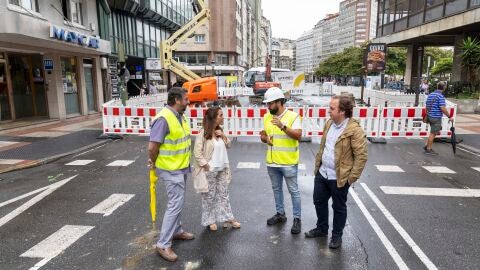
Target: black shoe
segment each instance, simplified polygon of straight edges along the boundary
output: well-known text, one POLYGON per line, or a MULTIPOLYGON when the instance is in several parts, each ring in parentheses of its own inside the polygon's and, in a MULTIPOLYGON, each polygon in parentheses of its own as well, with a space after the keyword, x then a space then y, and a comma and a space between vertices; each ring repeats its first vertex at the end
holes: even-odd
POLYGON ((307 232, 305 232, 305 236, 306 238, 310 238, 323 237, 328 236, 328 232, 322 231, 321 229, 315 228, 307 232))
POLYGON ((287 219, 285 215, 285 214, 276 213, 275 215, 267 220, 267 224, 270 225, 274 225, 280 223, 284 223, 288 220, 287 219))
POLYGON ((301 219, 299 218, 294 218, 293 223, 291 230, 291 233, 294 234, 299 234, 301 231, 301 219))
POLYGON ((438 156, 438 153, 433 150, 426 150, 424 153, 424 154, 432 156, 438 156))
POLYGON ((340 237, 332 237, 330 242, 329 244, 329 248, 332 249, 337 249, 341 247, 342 243, 342 238, 340 237))
POLYGON ((426 144, 423 148, 425 152, 428 150, 426 144))

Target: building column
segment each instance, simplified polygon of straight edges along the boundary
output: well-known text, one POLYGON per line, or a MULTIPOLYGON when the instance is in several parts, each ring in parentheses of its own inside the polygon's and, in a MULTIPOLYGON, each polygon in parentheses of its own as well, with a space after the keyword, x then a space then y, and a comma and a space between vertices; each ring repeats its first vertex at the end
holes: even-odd
POLYGON ((83 57, 77 56, 76 59, 77 65, 77 69, 76 71, 78 75, 77 82, 78 86, 79 98, 79 102, 80 114, 83 115, 88 115, 88 106, 86 89, 85 78, 83 62, 83 57))
POLYGON ((95 57, 93 63, 93 73, 94 93, 96 101, 96 107, 98 112, 102 112, 102 106, 104 102, 104 98, 103 87, 104 83, 103 79, 101 65, 102 67, 101 61, 102 61, 101 57, 95 57))
POLYGON ((454 54, 453 57, 452 74, 451 80, 452 82, 461 81, 467 81, 467 74, 466 69, 462 64, 462 60, 461 56, 462 52, 461 48, 463 41, 463 39, 467 36, 463 34, 460 34, 455 36, 454 54))
POLYGON ((407 46, 406 65, 405 75, 404 84, 407 85, 411 86, 412 84, 412 75, 413 57, 413 45, 408 45, 410 46, 407 46))
POLYGON ((53 119, 65 119, 66 115, 65 102, 63 88, 62 75, 60 57, 59 55, 51 54, 45 54, 43 59, 52 59, 54 63, 54 68, 50 73, 48 72, 45 73, 45 77, 47 85, 47 89, 46 89, 48 104, 49 117, 53 119))

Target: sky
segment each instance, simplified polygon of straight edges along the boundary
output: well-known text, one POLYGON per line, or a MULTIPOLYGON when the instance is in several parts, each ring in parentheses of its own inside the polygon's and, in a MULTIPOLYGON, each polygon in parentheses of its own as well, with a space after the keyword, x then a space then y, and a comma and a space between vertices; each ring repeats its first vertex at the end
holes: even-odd
POLYGON ((339 12, 339 4, 341 0, 269 0, 262 0, 263 15, 271 22, 272 32, 273 37, 278 38, 287 38, 295 40, 304 32, 313 28, 318 21, 324 18, 326 14, 339 12))

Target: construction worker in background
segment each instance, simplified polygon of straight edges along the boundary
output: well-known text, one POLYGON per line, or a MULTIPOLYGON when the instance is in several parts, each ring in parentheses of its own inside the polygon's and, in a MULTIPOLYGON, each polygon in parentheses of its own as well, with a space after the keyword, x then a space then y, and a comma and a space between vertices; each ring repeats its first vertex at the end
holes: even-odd
POLYGON ((285 179, 286 184, 292 199, 293 211, 293 224, 291 230, 291 234, 297 234, 301 232, 301 199, 300 192, 298 188, 297 178, 299 157, 299 140, 301 139, 302 129, 301 117, 296 113, 286 109, 285 104, 286 100, 282 90, 276 87, 272 87, 266 91, 263 102, 268 105, 269 113, 265 114, 264 119, 264 129, 260 133, 260 138, 262 142, 267 144, 266 160, 268 173, 271 181, 274 194, 276 209, 276 214, 267 220, 267 225, 273 225, 286 222, 287 219, 284 211, 283 188, 283 179, 285 179))
POLYGON ((185 88, 173 87, 168 92, 167 104, 154 119, 151 129, 150 140, 148 147, 149 157, 148 164, 151 169, 156 167, 160 178, 163 179, 166 189, 168 199, 167 208, 164 215, 159 239, 156 245, 156 250, 161 257, 168 261, 175 261, 178 257, 171 248, 172 240, 190 240, 194 239, 194 235, 183 230, 180 220, 182 210, 184 202, 185 186, 187 175, 190 171, 191 144, 190 133, 190 125, 184 114, 189 103, 185 88))

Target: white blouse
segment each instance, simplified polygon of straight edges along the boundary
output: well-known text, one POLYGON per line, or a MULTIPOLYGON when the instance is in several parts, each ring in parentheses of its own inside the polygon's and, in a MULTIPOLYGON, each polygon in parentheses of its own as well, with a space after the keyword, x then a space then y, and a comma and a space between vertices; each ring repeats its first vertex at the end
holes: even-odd
POLYGON ((214 147, 213 154, 211 159, 208 163, 210 168, 210 171, 214 172, 221 171, 225 168, 229 167, 229 162, 226 147, 224 141, 220 138, 213 138, 214 143, 214 147))

